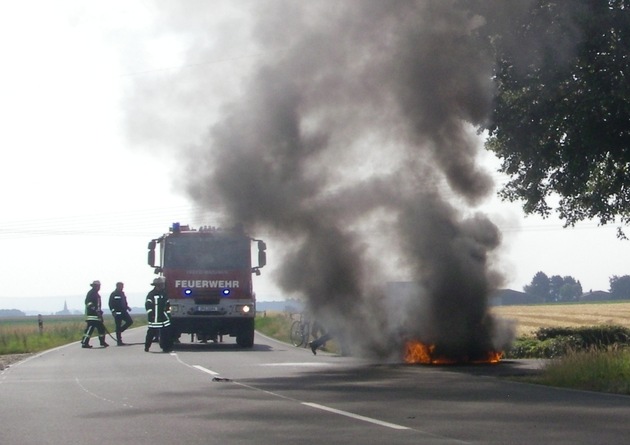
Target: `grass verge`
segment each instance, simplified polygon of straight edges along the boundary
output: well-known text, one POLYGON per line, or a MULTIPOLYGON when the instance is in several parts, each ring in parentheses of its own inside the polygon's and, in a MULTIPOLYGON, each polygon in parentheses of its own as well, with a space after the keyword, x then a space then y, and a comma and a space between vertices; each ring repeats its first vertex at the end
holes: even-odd
POLYGON ((551 361, 547 364, 540 375, 526 378, 525 380, 534 383, 552 386, 611 393, 630 395, 630 350, 621 348, 610 348, 606 350, 571 351, 559 358, 551 361))
POLYGON ((289 333, 291 324, 293 321, 288 314, 282 313, 268 313, 263 316, 257 316, 255 320, 255 329, 263 334, 267 336, 283 342, 290 343, 290 337, 289 333))
MULTIPOLYGON (((269 337, 291 344, 290 333, 291 326, 295 319, 291 317, 291 314, 282 312, 268 312, 263 316, 257 316, 255 324, 256 330, 269 337)), ((319 349, 327 352, 338 353, 340 352, 340 346, 332 339, 319 349)))
MULTIPOLYGON (((46 316, 44 320, 43 328, 40 332, 36 317, 26 317, 4 318, 0 319, 0 355, 9 354, 35 353, 81 340, 86 325, 83 316, 46 316)), ((105 316, 105 327, 111 333, 116 332, 112 316, 105 316)), ((135 326, 146 324, 145 317, 138 317, 133 320, 135 326)))

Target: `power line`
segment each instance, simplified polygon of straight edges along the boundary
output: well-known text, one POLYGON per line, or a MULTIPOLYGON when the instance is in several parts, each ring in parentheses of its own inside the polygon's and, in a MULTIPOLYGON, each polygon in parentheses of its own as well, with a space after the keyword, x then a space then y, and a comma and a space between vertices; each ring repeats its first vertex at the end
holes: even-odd
POLYGON ((201 207, 193 206, 180 206, 174 207, 135 210, 59 217, 8 221, 0 221, 0 239, 39 236, 97 235, 98 236, 146 236, 149 231, 146 227, 154 227, 158 224, 169 224, 180 221, 188 221, 206 213, 201 207))

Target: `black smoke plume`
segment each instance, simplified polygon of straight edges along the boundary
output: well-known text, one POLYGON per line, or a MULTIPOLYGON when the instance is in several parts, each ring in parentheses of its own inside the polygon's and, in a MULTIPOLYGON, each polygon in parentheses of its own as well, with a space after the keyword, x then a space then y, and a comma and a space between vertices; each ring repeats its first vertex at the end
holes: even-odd
POLYGON ((474 130, 489 115, 492 97, 492 61, 474 34, 487 20, 462 6, 467 3, 454 0, 310 1, 253 1, 254 38, 265 54, 255 65, 238 98, 222 105, 220 116, 189 162, 186 187, 193 199, 206 208, 221 211, 228 223, 241 223, 252 233, 269 233, 279 262, 278 285, 289 295, 302 295, 315 316, 357 353, 379 356, 399 355, 404 341, 415 337, 438 345, 442 351, 460 357, 503 347, 495 321, 488 313, 488 297, 503 281, 494 266, 502 236, 490 220, 473 209, 493 192, 492 178, 476 162, 481 143, 474 130))

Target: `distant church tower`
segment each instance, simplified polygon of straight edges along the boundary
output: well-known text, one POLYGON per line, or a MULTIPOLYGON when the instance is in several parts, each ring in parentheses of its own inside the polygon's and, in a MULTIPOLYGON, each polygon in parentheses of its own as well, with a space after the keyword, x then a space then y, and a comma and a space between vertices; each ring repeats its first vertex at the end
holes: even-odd
POLYGON ((68 311, 67 300, 64 301, 64 306, 63 310, 56 313, 56 315, 69 315, 70 313, 69 309, 68 311))

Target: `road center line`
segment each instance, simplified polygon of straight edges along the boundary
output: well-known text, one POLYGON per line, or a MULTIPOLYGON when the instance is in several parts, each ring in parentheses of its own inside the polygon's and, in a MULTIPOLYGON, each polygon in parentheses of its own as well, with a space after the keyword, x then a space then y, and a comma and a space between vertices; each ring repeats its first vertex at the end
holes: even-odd
POLYGON ((341 415, 358 420, 359 420, 394 429, 401 430, 413 430, 413 428, 406 427, 404 426, 382 421, 352 413, 309 402, 304 402, 291 397, 285 396, 271 391, 265 390, 239 382, 234 382, 235 384, 254 390, 263 392, 273 396, 299 403, 302 405, 341 415))
POLYGON ((201 371, 209 374, 214 376, 218 376, 220 374, 216 372, 203 367, 199 365, 193 365, 193 368, 197 369, 201 371))
MULTIPOLYGON (((433 434, 417 429, 383 421, 332 408, 319 404, 308 402, 304 402, 300 400, 271 391, 260 388, 236 381, 231 381, 231 383, 254 391, 258 391, 267 394, 271 396, 298 403, 304 406, 325 411, 374 424, 397 430, 411 430, 431 437, 446 438, 443 436, 433 434)), ((448 439, 455 443, 468 444, 469 442, 460 441, 455 439, 448 439)), ((198 367, 203 370, 206 368, 198 367)))
MULTIPOLYGON (((236 381, 230 381, 234 384, 256 391, 259 391, 271 395, 271 396, 293 401, 308 407, 344 416, 350 418, 397 430, 411 430, 426 434, 435 437, 441 437, 408 427, 360 415, 345 411, 332 408, 327 406, 309 402, 304 402, 291 397, 282 395, 277 393, 236 381)), ((214 376, 219 376, 219 374, 200 365, 185 365, 214 376)), ((456 441, 459 443, 467 443, 465 442, 456 441)), ((177 357, 180 362, 179 357, 177 357)))
POLYGON ((401 430, 406 430, 411 429, 404 426, 382 421, 375 419, 359 415, 353 413, 332 408, 322 405, 314 403, 306 402, 301 402, 302 405, 308 406, 314 408, 348 417, 382 426, 394 429, 401 430))

